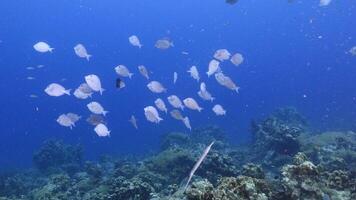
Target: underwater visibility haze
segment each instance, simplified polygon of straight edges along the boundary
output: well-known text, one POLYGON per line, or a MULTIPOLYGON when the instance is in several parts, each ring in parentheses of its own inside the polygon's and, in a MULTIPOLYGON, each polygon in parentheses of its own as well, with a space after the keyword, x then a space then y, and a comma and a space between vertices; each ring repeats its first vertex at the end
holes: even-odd
POLYGON ((242 0, 127 0, 68 0, 56 1, 34 0, 0 1, 0 107, 1 140, 0 147, 0 200, 65 200, 162 199, 213 200, 252 199, 257 200, 276 199, 356 199, 356 2, 331 0, 278 0, 274 1, 242 0))

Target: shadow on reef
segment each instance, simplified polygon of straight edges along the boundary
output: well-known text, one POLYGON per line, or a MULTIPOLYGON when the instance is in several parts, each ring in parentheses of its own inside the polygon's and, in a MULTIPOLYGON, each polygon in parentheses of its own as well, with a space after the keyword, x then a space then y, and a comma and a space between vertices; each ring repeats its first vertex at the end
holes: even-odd
POLYGON ((356 133, 351 131, 347 132, 327 132, 319 134, 314 134, 309 130, 305 119, 292 108, 277 109, 277 111, 264 119, 252 122, 251 131, 253 138, 252 143, 238 146, 230 146, 222 130, 213 126, 197 129, 188 134, 176 132, 166 134, 162 137, 160 151, 152 155, 148 155, 142 159, 129 157, 125 158, 104 157, 97 162, 82 161, 82 149, 78 146, 67 145, 57 141, 47 141, 34 155, 33 159, 35 168, 24 172, 0 174, 0 200, 133 200, 268 200, 292 200, 307 199, 324 200, 329 199, 336 200, 356 199, 356 133), (189 187, 184 191, 183 186, 191 169, 207 145, 214 139, 215 143, 208 155, 196 172, 189 187))

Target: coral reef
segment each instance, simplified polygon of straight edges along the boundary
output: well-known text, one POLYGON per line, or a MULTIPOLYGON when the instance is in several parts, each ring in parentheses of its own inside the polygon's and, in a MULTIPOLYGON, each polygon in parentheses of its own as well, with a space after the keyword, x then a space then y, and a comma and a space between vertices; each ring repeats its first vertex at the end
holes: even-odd
POLYGON ((60 141, 49 140, 44 143, 40 150, 34 153, 33 160, 35 166, 41 171, 45 173, 51 173, 52 170, 57 171, 62 170, 71 174, 75 173, 79 169, 82 162, 82 147, 78 146, 67 145, 60 141))
POLYGON ((162 200, 265 200, 269 199, 278 200, 320 199, 345 200, 356 199, 356 133, 351 131, 345 132, 328 132, 314 134, 306 131, 308 127, 305 119, 292 108, 278 109, 275 113, 260 121, 252 123, 253 144, 242 144, 238 146, 232 146, 226 138, 224 132, 214 126, 193 130, 190 135, 176 132, 166 134, 162 137, 160 150, 156 153, 141 157, 123 157, 117 158, 105 156, 98 161, 82 161, 82 149, 78 146, 71 146, 59 141, 48 141, 35 153, 33 159, 35 168, 27 171, 6 173, 0 174, 0 200, 162 200), (214 145, 203 162, 194 175, 188 188, 184 191, 184 185, 191 169, 207 145, 215 140, 214 145))

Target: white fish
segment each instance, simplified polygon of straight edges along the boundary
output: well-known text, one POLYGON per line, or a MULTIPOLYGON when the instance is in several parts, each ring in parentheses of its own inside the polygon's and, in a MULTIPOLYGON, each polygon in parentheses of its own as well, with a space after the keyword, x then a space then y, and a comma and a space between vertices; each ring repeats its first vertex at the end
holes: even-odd
POLYGON ((209 62, 208 71, 206 72, 208 76, 209 77, 219 70, 220 66, 219 68, 220 62, 214 59, 209 62))
POLYGON ((36 50, 36 51, 41 53, 52 52, 54 49, 55 48, 51 48, 47 43, 43 42, 39 42, 37 43, 32 47, 36 50))
POLYGON ((34 70, 36 68, 32 67, 26 67, 27 70, 34 70))
POLYGON ((199 74, 199 73, 196 66, 192 66, 187 72, 191 74, 190 75, 191 77, 199 82, 200 79, 199 74))
POLYGON ((65 114, 63 114, 59 116, 56 121, 62 126, 67 127, 69 127, 71 130, 75 125, 75 123, 65 114))
POLYGON ((38 98, 38 96, 34 94, 29 95, 30 98, 38 98))
POLYGON ((198 110, 200 113, 201 111, 203 108, 200 107, 196 101, 192 98, 187 98, 183 100, 184 105, 188 108, 194 110, 198 110))
POLYGON ((75 124, 78 120, 82 119, 80 118, 82 117, 74 113, 67 113, 66 116, 75 124))
POLYGON ((144 65, 139 65, 138 68, 139 71, 142 76, 144 76, 148 81, 149 78, 148 71, 144 65))
POLYGON ((226 76, 221 72, 219 72, 215 74, 215 78, 220 85, 224 86, 229 89, 231 90, 235 90, 238 94, 239 90, 239 87, 232 81, 230 77, 226 76))
POLYGON ((215 99, 206 89, 206 86, 204 82, 203 81, 200 85, 200 91, 198 91, 198 94, 203 100, 212 101, 215 99))
POLYGON ((243 54, 237 53, 236 53, 231 57, 230 61, 236 66, 238 66, 243 63, 244 59, 245 58, 241 55, 243 54))
POLYGON ((82 58, 86 58, 87 60, 88 62, 91 56, 92 58, 92 55, 88 54, 88 53, 84 45, 82 44, 77 44, 74 48, 75 53, 78 57, 82 58))
POLYGON ((45 67, 44 65, 37 65, 38 70, 39 69, 45 67))
POLYGON ((129 41, 131 44, 131 45, 141 48, 143 46, 140 42, 139 38, 135 35, 133 35, 129 37, 129 41))
POLYGON ((105 115, 109 112, 107 111, 105 111, 103 107, 102 107, 100 103, 93 101, 94 102, 89 102, 91 103, 87 104, 87 107, 92 113, 97 114, 101 114, 105 116, 107 116, 105 115))
POLYGON ((320 6, 328 6, 331 2, 333 0, 320 0, 319 5, 320 6))
POLYGON ((87 99, 87 98, 91 97, 91 94, 85 93, 80 90, 81 89, 76 89, 73 94, 74 94, 75 97, 79 99, 87 99))
POLYGON ((53 96, 58 97, 64 95, 64 94, 69 95, 70 95, 70 89, 66 90, 62 85, 56 83, 52 83, 46 87, 45 91, 49 96, 53 96))
POLYGON ((123 77, 129 77, 131 80, 131 78, 133 75, 133 73, 130 73, 130 72, 126 66, 122 65, 117 65, 119 66, 115 67, 115 70, 117 74, 123 77))
POLYGON ((25 79, 30 80, 35 80, 35 77, 29 76, 25 79))
POLYGON ((171 95, 167 97, 168 102, 175 108, 181 108, 179 109, 184 110, 184 107, 182 102, 179 98, 179 97, 175 95, 171 95))
POLYGON ((209 152, 211 148, 215 141, 214 141, 207 147, 206 148, 203 153, 200 157, 198 161, 195 164, 193 168, 190 172, 188 180, 184 188, 184 191, 186 191, 186 189, 187 189, 192 177, 193 177, 193 176, 195 172, 201 164, 209 152))
POLYGON ((86 99, 92 96, 93 91, 92 90, 88 85, 89 84, 83 83, 73 92, 75 93, 73 93, 76 98, 81 99, 86 99))
POLYGON ((172 43, 169 39, 165 38, 162 38, 164 39, 160 39, 156 41, 155 46, 156 48, 161 49, 167 49, 171 47, 174 47, 173 41, 172 43))
POLYGON ((138 129, 137 120, 134 115, 132 115, 129 121, 134 127, 136 129, 138 129))
POLYGON ((224 110, 224 109, 220 104, 216 104, 212 109, 215 114, 219 116, 224 115, 226 114, 226 110, 224 110))
POLYGON ((157 98, 154 102, 157 108, 161 111, 167 113, 167 111, 168 111, 164 102, 161 98, 157 98))
POLYGON ((152 81, 148 83, 147 86, 150 91, 154 93, 160 93, 165 92, 167 91, 160 82, 156 81, 152 81))
POLYGON ((85 80, 88 85, 92 90, 96 92, 100 92, 100 94, 102 94, 104 90, 101 85, 101 82, 98 76, 93 74, 92 74, 85 76, 85 80))
POLYGON ((162 120, 164 120, 159 116, 158 112, 155 107, 151 106, 148 106, 144 108, 144 113, 147 120, 153 123, 158 123, 162 120))
POLYGON ((184 117, 182 121, 186 127, 187 128, 190 130, 192 129, 190 123, 190 121, 188 117, 184 117))
POLYGON ((352 56, 356 56, 356 46, 352 47, 349 51, 349 52, 352 56))
POLYGON ((97 125, 96 126, 94 129, 94 130, 99 137, 105 137, 110 136, 110 132, 112 132, 108 130, 108 128, 103 124, 101 123, 97 125))
POLYGON ((220 61, 228 60, 230 58, 231 54, 227 49, 221 49, 217 50, 214 54, 214 58, 220 61))
POLYGON ((175 72, 173 74, 173 83, 175 84, 178 78, 178 74, 179 73, 175 72))
POLYGON ((171 117, 172 117, 177 120, 183 120, 184 118, 180 111, 176 109, 174 109, 170 111, 170 113, 171 117))

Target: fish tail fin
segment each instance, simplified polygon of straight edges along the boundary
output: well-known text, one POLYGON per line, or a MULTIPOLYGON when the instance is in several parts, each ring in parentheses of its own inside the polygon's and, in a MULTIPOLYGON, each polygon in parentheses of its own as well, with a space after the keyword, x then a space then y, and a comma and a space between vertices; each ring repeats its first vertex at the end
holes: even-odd
POLYGON ((238 95, 239 93, 239 91, 240 87, 236 87, 235 90, 238 95))
POLYGON ((174 43, 172 42, 170 42, 171 47, 174 47, 174 43))
POLYGON ((88 55, 90 54, 86 55, 86 58, 88 62, 92 56, 93 55, 88 55))
POLYGON ((109 111, 103 111, 103 114, 105 117, 108 112, 109 114, 109 111))
POLYGON ((102 96, 102 93, 106 90, 102 88, 99 90, 99 91, 102 96))
POLYGON ((70 93, 71 89, 67 89, 69 90, 65 90, 64 93, 67 95, 72 95, 70 93))
POLYGON ((211 100, 212 103, 215 99, 215 97, 212 97, 211 100))
POLYGON ((133 73, 129 73, 128 75, 130 79, 131 79, 134 74, 133 73))
POLYGON ((139 44, 139 48, 142 48, 144 46, 141 44, 139 44))
POLYGON ((49 48, 49 52, 52 53, 55 48, 49 48))
POLYGON ((200 107, 199 107, 198 110, 198 112, 200 112, 204 109, 200 107))

